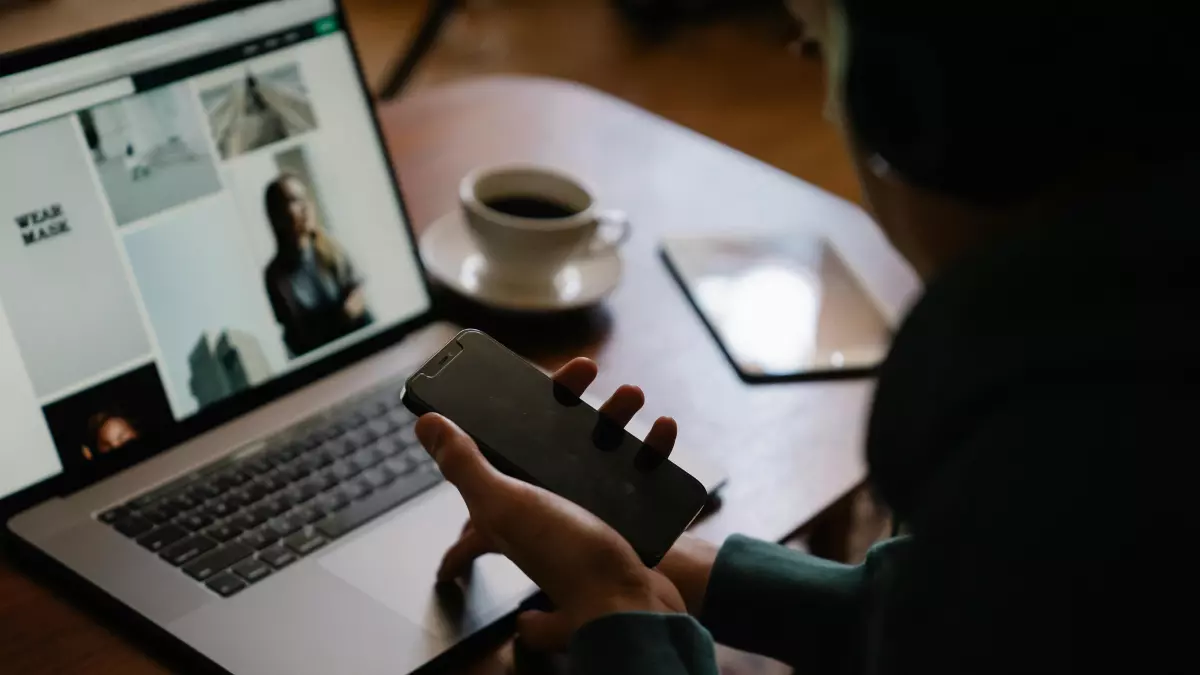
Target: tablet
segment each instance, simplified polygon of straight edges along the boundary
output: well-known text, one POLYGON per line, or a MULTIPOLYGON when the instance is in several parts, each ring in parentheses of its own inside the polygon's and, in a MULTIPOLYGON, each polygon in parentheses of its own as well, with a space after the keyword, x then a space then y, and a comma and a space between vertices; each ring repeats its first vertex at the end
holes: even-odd
POLYGON ((665 240, 661 250, 667 265, 740 377, 746 382, 757 383, 870 375, 883 359, 891 342, 891 326, 851 269, 827 240, 804 235, 748 236, 679 236, 665 240))

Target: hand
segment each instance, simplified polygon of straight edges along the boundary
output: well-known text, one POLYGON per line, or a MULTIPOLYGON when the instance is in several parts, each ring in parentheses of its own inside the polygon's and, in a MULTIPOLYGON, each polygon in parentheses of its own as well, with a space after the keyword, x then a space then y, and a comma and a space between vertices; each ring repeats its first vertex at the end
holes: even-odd
POLYGON ((347 298, 343 308, 346 315, 349 319, 354 320, 359 319, 366 311, 366 298, 365 293, 361 287, 353 289, 347 298))
MULTIPOLYGON (((458 542, 447 552, 437 578, 443 583, 467 573, 475 558, 488 553, 500 553, 511 559, 546 593, 558 609, 555 613, 527 612, 518 617, 518 631, 524 644, 537 649, 563 649, 576 629, 601 616, 625 611, 684 612, 687 608, 678 591, 664 575, 646 568, 626 540, 588 511, 545 490, 500 474, 483 457, 472 440, 457 426, 437 414, 423 415, 416 428, 418 438, 438 463, 447 480, 460 490, 471 516, 458 542)), ((641 407, 645 399, 639 388, 623 385, 601 408, 601 412, 624 427, 641 407)), ((598 367, 588 359, 576 359, 555 374, 554 379, 578 397, 596 377, 598 367)), ((678 431, 673 420, 659 418, 645 441, 666 454, 673 445, 678 431)))
POLYGON ((668 578, 675 586, 684 600, 690 613, 699 615, 703 607, 706 591, 719 548, 704 540, 684 534, 674 545, 659 563, 657 570, 668 578))

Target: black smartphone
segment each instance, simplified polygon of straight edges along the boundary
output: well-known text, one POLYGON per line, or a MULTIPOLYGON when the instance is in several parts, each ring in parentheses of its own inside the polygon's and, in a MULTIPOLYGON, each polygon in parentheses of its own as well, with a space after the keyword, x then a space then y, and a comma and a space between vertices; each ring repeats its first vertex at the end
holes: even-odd
POLYGON ((624 536, 647 566, 655 566, 704 506, 708 494, 700 482, 559 385, 516 354, 482 332, 465 329, 407 380, 402 402, 417 415, 435 411, 455 422, 476 441, 485 457, 501 472, 553 492, 587 509, 624 536))

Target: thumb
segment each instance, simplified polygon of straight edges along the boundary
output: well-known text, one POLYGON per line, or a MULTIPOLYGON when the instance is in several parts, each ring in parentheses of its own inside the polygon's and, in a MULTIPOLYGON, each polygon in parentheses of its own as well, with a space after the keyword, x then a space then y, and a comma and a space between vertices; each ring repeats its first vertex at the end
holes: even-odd
POLYGON ((546 612, 534 610, 521 613, 517 618, 517 633, 522 644, 536 651, 550 651, 557 652, 566 651, 573 633, 573 629, 563 612, 546 612))
POLYGON ((436 462, 446 479, 457 488, 470 508, 472 503, 486 498, 490 488, 498 481, 499 475, 484 458, 471 438, 451 421, 438 414, 426 414, 419 419, 415 429, 418 439, 436 462))

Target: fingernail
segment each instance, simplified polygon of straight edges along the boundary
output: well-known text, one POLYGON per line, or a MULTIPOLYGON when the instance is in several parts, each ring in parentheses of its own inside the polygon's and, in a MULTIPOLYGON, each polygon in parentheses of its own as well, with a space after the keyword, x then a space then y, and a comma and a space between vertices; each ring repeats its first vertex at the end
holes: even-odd
POLYGON ((435 414, 428 414, 421 418, 415 428, 416 434, 423 447, 432 454, 436 453, 443 435, 444 427, 444 422, 442 418, 435 414))

